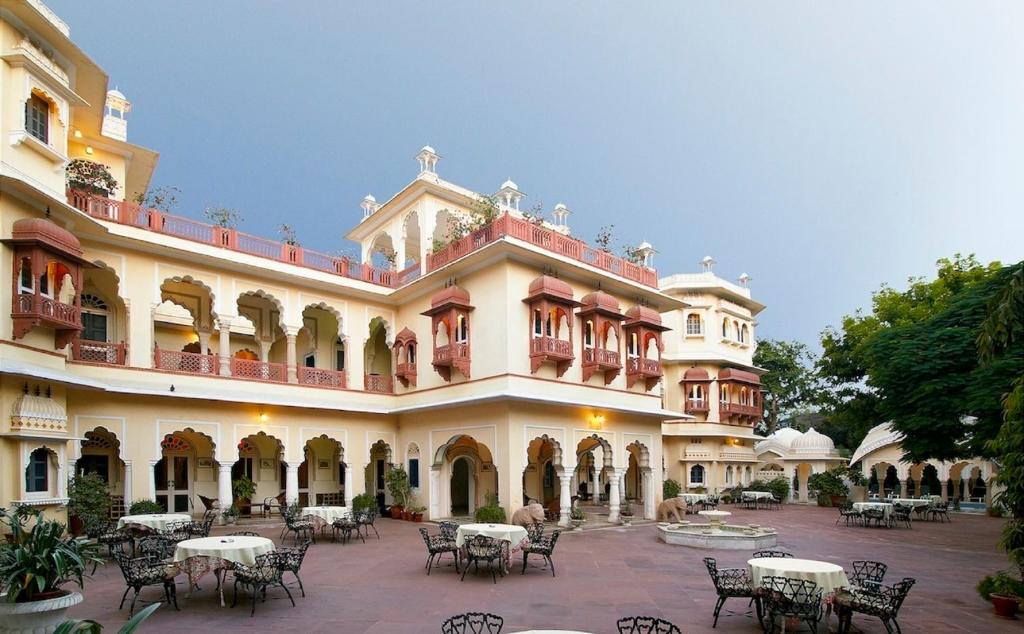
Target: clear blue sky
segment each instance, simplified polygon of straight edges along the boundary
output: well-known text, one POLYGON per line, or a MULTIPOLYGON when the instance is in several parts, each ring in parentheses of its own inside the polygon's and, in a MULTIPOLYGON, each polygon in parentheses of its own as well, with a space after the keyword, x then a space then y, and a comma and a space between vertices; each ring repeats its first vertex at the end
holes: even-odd
POLYGON ((749 272, 755 297, 767 304, 757 336, 815 341, 822 327, 863 305, 883 280, 901 287, 909 275, 931 275, 934 261, 958 251, 1007 262, 1024 259, 1024 4, 1011 2, 807 3, 546 3, 157 1, 48 0, 72 28, 72 35, 134 103, 128 139, 162 153, 154 183, 179 186, 185 193, 178 213, 197 216, 206 204, 242 209, 245 230, 273 237, 282 221, 295 226, 303 245, 323 250, 341 249, 343 233, 360 217, 359 201, 369 192, 383 201, 416 175, 415 152, 429 143, 444 157, 437 170, 446 179, 487 193, 511 176, 533 203, 569 205, 574 233, 589 241, 601 225, 614 224, 620 240, 655 244, 660 274, 696 270, 699 258, 711 254, 726 279, 749 272))

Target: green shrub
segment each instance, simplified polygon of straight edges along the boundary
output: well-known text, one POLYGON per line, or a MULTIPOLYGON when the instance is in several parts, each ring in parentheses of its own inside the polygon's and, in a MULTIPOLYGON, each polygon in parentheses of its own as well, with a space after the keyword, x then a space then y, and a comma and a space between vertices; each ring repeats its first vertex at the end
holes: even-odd
POLYGON ((816 499, 818 507, 831 507, 832 505, 831 496, 823 493, 819 493, 816 499))
POLYGON ((111 502, 108 486, 101 476, 93 472, 82 475, 77 475, 71 478, 68 486, 69 506, 72 514, 81 519, 87 533, 96 530, 104 524, 109 518, 111 502))
POLYGON ((843 479, 844 469, 840 468, 819 473, 815 473, 810 475, 807 482, 809 492, 815 495, 836 496, 843 496, 848 495, 849 491, 848 487, 843 479))
POLYGON ((506 515, 505 511, 499 504, 499 500, 496 494, 488 492, 485 496, 486 504, 477 509, 475 513, 475 521, 482 523, 506 523, 506 515))
POLYGON ((1005 571, 999 571, 995 576, 989 575, 985 577, 977 584, 976 588, 979 594, 984 600, 988 601, 993 594, 1001 596, 1014 597, 1024 597, 1024 582, 1011 576, 1005 571))
POLYGON ((232 482, 232 491, 236 499, 242 499, 251 500, 256 491, 256 485, 251 479, 245 476, 242 476, 232 482))
MULTIPOLYGON (((752 491, 764 491, 771 492, 773 496, 780 500, 784 500, 788 497, 790 489, 789 481, 783 476, 778 476, 769 481, 765 481, 761 479, 755 480, 748 485, 745 490, 752 491)), ((734 499, 740 499, 734 493, 734 499)))
POLYGON ((355 511, 367 510, 376 506, 376 501, 374 496, 369 493, 365 493, 354 496, 352 503, 353 509, 355 511))
POLYGON ((132 515, 161 513, 165 512, 164 508, 155 501, 147 499, 142 499, 131 502, 128 513, 132 515))
POLYGON ((682 488, 679 482, 673 479, 666 479, 663 483, 663 499, 668 500, 676 497, 681 493, 682 488))
POLYGON ((386 485, 395 505, 405 507, 410 505, 408 499, 411 493, 411 489, 406 471, 402 465, 396 465, 387 471, 386 476, 386 485))

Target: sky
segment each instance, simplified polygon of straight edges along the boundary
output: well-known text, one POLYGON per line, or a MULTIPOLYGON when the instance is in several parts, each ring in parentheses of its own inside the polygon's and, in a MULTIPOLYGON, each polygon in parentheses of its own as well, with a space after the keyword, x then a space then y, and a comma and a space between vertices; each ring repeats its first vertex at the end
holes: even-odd
POLYGON ((567 204, 573 234, 591 243, 600 226, 612 225, 619 244, 653 243, 659 275, 697 271, 701 257, 714 256, 716 273, 730 281, 747 272, 754 297, 769 307, 759 316, 758 338, 797 339, 815 347, 821 329, 863 306, 883 281, 901 288, 909 276, 932 276, 936 260, 959 252, 1010 264, 1024 257, 1024 3, 1002 2, 629 2, 339 2, 47 0, 71 28, 71 35, 133 103, 128 140, 161 152, 153 183, 183 190, 177 214, 199 217, 207 205, 240 209, 243 231, 274 237, 281 222, 294 226, 302 245, 327 252, 353 247, 341 238, 361 218, 360 201, 369 192, 382 202, 411 181, 419 170, 413 156, 427 143, 439 151, 441 178, 489 194, 510 176, 525 194, 523 206, 567 204))

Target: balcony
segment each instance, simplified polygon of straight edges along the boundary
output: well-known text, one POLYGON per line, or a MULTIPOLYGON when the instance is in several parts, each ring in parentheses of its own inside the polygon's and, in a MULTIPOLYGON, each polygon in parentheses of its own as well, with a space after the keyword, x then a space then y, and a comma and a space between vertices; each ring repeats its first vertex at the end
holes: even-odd
POLYGON ((389 394, 393 394, 393 382, 391 376, 372 374, 364 375, 364 389, 369 392, 389 394))
POLYGON ((343 389, 347 387, 347 375, 345 371, 332 370, 300 366, 298 369, 298 383, 302 385, 328 388, 343 389))
POLYGON ((583 363, 589 365, 596 365, 600 370, 617 369, 621 369, 620 355, 618 351, 609 350, 598 348, 585 348, 583 352, 583 363))
POLYGON ((763 415, 763 408, 759 405, 750 405, 731 402, 720 402, 719 407, 720 418, 736 418, 740 423, 747 424, 752 424, 760 420, 763 415))
POLYGON ((36 320, 40 323, 58 330, 81 330, 80 312, 79 308, 39 294, 19 293, 12 304, 12 317, 16 319, 25 319, 36 320))
POLYGON ((241 358, 232 358, 230 366, 232 377, 251 380, 278 382, 288 382, 288 366, 284 363, 273 363, 241 358))
POLYGON ((417 276, 409 269, 399 273, 359 263, 342 256, 334 256, 306 249, 299 246, 276 241, 143 207, 134 203, 106 198, 76 190, 67 190, 68 204, 95 218, 147 230, 225 249, 311 269, 390 288, 397 288, 400 277, 409 282, 417 276))
POLYGON ((705 399, 700 399, 686 398, 684 406, 684 413, 707 413, 709 410, 709 402, 705 399))
POLYGON ((630 388, 637 380, 644 380, 646 390, 651 390, 658 382, 662 376, 662 371, 660 360, 637 357, 631 357, 627 359, 626 365, 627 385, 630 388))
POLYGON ((463 342, 438 346, 434 347, 433 362, 434 365, 450 366, 460 360, 469 360, 469 348, 468 344, 463 342))
POLYGON ((154 369, 178 373, 200 375, 219 375, 219 360, 216 355, 212 355, 166 350, 156 348, 154 354, 154 369))
POLYGON ((122 366, 126 364, 127 345, 123 343, 115 343, 103 342, 80 339, 72 340, 72 358, 79 362, 122 366))
POLYGON ((417 367, 415 362, 400 362, 396 364, 395 376, 402 383, 404 387, 409 387, 409 385, 416 387, 417 367))
POLYGON ((514 238, 563 256, 653 288, 659 288, 656 270, 640 266, 605 251, 591 247, 579 240, 505 213, 487 225, 477 230, 433 253, 427 253, 427 272, 431 272, 500 239, 507 237, 514 238))

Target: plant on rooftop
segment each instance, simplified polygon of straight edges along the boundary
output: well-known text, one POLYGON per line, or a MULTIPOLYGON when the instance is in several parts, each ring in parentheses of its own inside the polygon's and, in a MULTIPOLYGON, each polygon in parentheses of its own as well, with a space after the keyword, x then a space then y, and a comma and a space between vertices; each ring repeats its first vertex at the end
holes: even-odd
POLYGON ((242 219, 242 213, 235 209, 219 206, 209 206, 204 209, 203 214, 205 218, 216 226, 227 229, 235 229, 242 219))
POLYGON ((66 167, 66 181, 69 188, 103 196, 109 196, 118 189, 119 185, 110 172, 110 167, 106 165, 85 159, 72 159, 66 167))
POLYGON ((283 242, 291 246, 300 246, 295 230, 290 225, 282 223, 279 228, 279 233, 283 242))
POLYGON ((179 188, 172 186, 158 186, 139 193, 133 198, 133 201, 143 207, 150 208, 169 213, 178 204, 178 195, 182 192, 179 188))
POLYGON ((602 251, 610 253, 612 250, 612 244, 614 240, 614 224, 601 226, 594 240, 594 244, 602 251))

